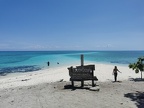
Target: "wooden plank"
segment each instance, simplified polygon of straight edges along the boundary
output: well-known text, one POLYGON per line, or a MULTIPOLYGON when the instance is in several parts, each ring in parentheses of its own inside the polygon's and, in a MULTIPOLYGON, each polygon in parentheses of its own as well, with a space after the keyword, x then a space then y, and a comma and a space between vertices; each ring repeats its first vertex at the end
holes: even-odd
POLYGON ((70 81, 72 82, 72 86, 74 86, 74 81, 81 81, 81 86, 85 85, 84 84, 84 81, 87 80, 92 80, 92 86, 94 86, 94 81, 97 81, 98 80, 96 76, 95 77, 93 73, 95 69, 95 65, 86 65, 84 66, 78 66, 75 68, 72 67, 68 68, 70 77, 70 81))

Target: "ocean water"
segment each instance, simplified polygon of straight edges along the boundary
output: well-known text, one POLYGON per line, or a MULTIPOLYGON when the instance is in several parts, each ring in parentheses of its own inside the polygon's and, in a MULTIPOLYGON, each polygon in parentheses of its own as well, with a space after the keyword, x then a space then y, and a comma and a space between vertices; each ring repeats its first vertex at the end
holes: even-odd
POLYGON ((130 63, 136 62, 138 57, 140 57, 144 56, 144 51, 0 51, 0 72, 1 76, 2 74, 18 72, 27 72, 39 70, 46 68, 50 68, 68 65, 75 64, 80 64, 80 55, 83 54, 84 56, 84 62, 87 63, 87 62, 100 63, 123 65, 127 65, 130 63), (47 65, 48 60, 50 62, 50 66, 47 65))

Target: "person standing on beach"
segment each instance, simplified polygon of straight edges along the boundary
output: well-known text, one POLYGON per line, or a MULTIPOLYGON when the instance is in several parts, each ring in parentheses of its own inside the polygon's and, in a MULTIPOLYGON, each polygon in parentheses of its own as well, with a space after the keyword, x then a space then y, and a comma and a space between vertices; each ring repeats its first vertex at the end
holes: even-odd
POLYGON ((117 76, 119 71, 121 73, 118 69, 116 65, 113 70, 113 72, 115 83, 117 80, 117 76))

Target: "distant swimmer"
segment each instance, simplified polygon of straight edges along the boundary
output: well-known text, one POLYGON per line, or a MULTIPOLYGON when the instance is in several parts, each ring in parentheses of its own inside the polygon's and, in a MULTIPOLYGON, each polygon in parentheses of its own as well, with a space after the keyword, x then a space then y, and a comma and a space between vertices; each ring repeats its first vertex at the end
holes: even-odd
POLYGON ((47 63, 48 67, 50 64, 49 60, 47 63))
POLYGON ((59 62, 56 63, 59 64, 59 62))

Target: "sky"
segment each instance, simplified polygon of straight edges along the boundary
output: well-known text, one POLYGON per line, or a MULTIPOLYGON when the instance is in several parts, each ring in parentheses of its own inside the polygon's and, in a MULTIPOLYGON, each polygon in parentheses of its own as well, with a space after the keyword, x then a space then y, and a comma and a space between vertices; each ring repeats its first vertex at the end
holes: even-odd
POLYGON ((38 51, 61 50, 144 50, 144 0, 0 0, 0 51, 38 51))

